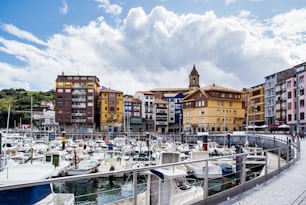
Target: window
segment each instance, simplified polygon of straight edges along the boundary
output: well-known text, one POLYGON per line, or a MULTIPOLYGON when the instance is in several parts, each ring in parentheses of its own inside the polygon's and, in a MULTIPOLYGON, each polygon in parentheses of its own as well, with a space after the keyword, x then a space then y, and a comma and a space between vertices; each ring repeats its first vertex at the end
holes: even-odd
POLYGON ((59 93, 63 93, 63 89, 58 89, 57 92, 59 93))
POLYGON ((304 120, 304 112, 303 112, 301 113, 300 114, 300 120, 304 120))
POLYGON ((304 89, 300 89, 299 92, 300 90, 300 96, 303 95, 304 95, 304 89))
POLYGON ((304 83, 304 76, 302 75, 303 76, 299 76, 299 83, 304 83))
POLYGON ((303 108, 304 106, 304 100, 300 100, 300 107, 303 108))
POLYGON ((88 89, 88 93, 93 93, 94 90, 92 89, 88 89))
POLYGON ((65 89, 66 94, 67 93, 71 93, 71 89, 65 89))
POLYGON ((292 115, 290 113, 288 116, 288 121, 292 121, 292 115))
POLYGON ((292 103, 290 103, 292 102, 288 103, 288 110, 291 110, 292 108, 292 103))
POLYGON ((66 84, 65 82, 66 86, 70 86, 71 84, 71 82, 66 82, 66 84))
POLYGON ((115 94, 114 93, 110 93, 109 96, 109 98, 115 98, 115 94))
POLYGON ((290 99, 292 98, 292 93, 290 92, 287 93, 287 98, 290 99))
POLYGON ((288 81, 287 84, 287 88, 291 88, 291 81, 288 81))
POLYGON ((93 106, 93 103, 92 102, 88 102, 87 105, 88 106, 93 106))

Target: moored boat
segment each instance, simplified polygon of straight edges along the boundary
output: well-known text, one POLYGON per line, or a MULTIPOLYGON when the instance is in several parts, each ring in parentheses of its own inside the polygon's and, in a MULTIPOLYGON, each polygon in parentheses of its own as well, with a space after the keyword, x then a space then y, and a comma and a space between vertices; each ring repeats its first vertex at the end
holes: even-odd
MULTIPOLYGON (((65 194, 59 193, 54 193, 51 184, 43 184, 41 185, 34 185, 30 187, 26 187, 15 189, 11 189, 0 191, 0 200, 1 204, 6 204, 10 205, 19 204, 26 204, 63 205, 74 205, 74 195, 66 193, 65 194)), ((8 185, 22 183, 32 182, 45 179, 50 178, 54 172, 54 166, 50 165, 36 164, 20 164, 15 166, 7 168, 0 173, 0 185, 8 185)))
POLYGON ((67 171, 67 175, 78 175, 85 174, 94 173, 98 172, 100 164, 101 163, 97 160, 93 159, 90 159, 86 160, 81 160, 76 166, 72 168, 67 171))

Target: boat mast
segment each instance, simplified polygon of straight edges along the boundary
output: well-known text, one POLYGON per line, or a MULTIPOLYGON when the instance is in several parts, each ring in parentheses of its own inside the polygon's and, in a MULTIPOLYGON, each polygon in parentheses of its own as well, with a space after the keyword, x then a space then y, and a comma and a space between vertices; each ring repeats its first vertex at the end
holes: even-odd
POLYGON ((10 105, 9 103, 8 111, 7 124, 6 132, 8 135, 9 126, 10 112, 10 105))
POLYGON ((32 139, 33 135, 33 96, 31 96, 31 108, 30 112, 31 116, 30 122, 31 128, 30 135, 32 139))

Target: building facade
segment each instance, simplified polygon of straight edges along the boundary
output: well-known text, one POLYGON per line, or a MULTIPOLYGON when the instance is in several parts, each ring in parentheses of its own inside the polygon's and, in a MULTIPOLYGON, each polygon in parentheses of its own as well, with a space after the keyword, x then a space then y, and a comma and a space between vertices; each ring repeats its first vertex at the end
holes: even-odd
POLYGON ((100 130, 103 132, 107 132, 110 134, 115 134, 123 131, 123 117, 124 113, 123 108, 123 92, 110 89, 106 88, 102 88, 100 91, 100 95, 99 99, 100 105, 100 130))
POLYGON ((182 101, 185 96, 184 93, 180 92, 172 94, 164 94, 164 100, 168 102, 168 131, 172 133, 180 133, 184 130, 182 129, 183 125, 183 110, 182 101))
POLYGON ((247 109, 248 115, 248 123, 249 125, 253 125, 260 126, 265 124, 265 118, 264 111, 265 107, 264 90, 264 84, 260 84, 251 88, 249 91, 249 98, 248 111, 247 109))
POLYGON ((154 102, 154 111, 153 109, 154 115, 154 123, 155 127, 154 130, 158 133, 168 133, 168 124, 169 126, 168 119, 168 102, 164 100, 159 99, 155 99, 154 102))
POLYGON ((138 130, 141 131, 154 131, 154 122, 155 120, 153 111, 154 109, 154 103, 155 97, 153 92, 147 91, 137 91, 134 96, 134 98, 136 98, 140 100, 141 104, 141 115, 143 119, 143 126, 144 130, 138 130))
POLYGON ((93 132, 96 128, 96 123, 98 120, 98 114, 97 103, 99 92, 99 86, 100 88, 99 79, 95 76, 88 76, 70 75, 66 75, 62 74, 62 75, 57 76, 56 83, 55 106, 55 119, 63 131, 77 133, 84 133, 93 132))
POLYGON ((206 87, 196 89, 187 95, 182 102, 183 102, 183 121, 184 131, 188 133, 207 132, 222 132, 237 131, 242 129, 243 122, 245 113, 245 110, 242 105, 242 91, 221 87, 214 84, 206 87))
POLYGON ((299 130, 301 130, 306 131, 305 127, 306 125, 305 112, 306 114, 305 102, 306 98, 305 97, 304 91, 306 86, 305 77, 306 79, 306 61, 305 63, 298 65, 297 64, 294 68, 296 74, 297 75, 286 80, 287 102, 286 106, 287 114, 287 124, 290 125, 290 129, 293 130, 298 130, 297 126, 299 123, 299 130))
POLYGON ((129 97, 125 97, 124 100, 124 132, 128 133, 129 132, 138 132, 141 130, 143 130, 142 124, 141 109, 141 101, 138 99, 129 97))
POLYGON ((282 124, 286 122, 286 108, 285 110, 286 102, 286 80, 291 77, 295 76, 294 69, 290 68, 270 75, 265 77, 265 120, 267 125, 276 124, 282 124))

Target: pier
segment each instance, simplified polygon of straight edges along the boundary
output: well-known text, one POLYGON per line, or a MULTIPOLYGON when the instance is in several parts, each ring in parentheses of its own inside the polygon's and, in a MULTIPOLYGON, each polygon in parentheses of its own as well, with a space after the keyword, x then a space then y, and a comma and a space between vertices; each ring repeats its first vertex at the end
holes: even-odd
POLYGON ((301 155, 299 160, 283 172, 262 184, 255 187, 254 188, 242 193, 219 204, 220 205, 230 205, 234 204, 245 205, 272 204, 274 204, 281 205, 279 204, 289 205, 306 205, 306 177, 305 173, 306 163, 306 141, 301 140, 301 155))

